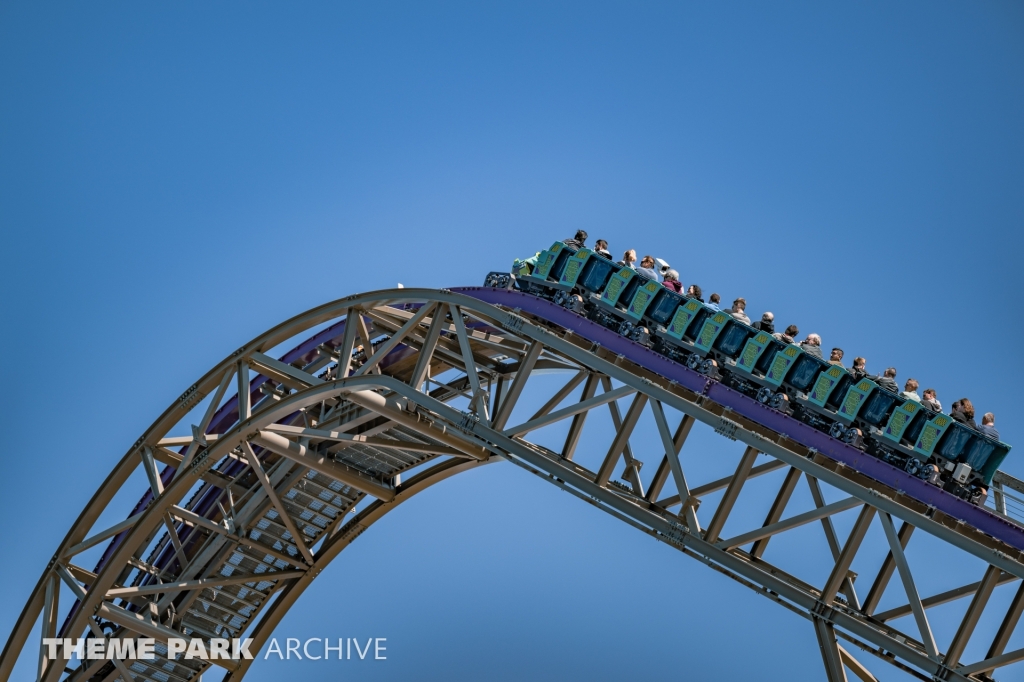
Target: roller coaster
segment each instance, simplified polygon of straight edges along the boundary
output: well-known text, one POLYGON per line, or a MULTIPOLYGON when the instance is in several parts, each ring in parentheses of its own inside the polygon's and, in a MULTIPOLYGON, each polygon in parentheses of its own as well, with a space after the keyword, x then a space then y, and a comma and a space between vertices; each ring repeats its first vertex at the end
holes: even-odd
POLYGON ((868 376, 855 379, 851 373, 804 351, 800 345, 786 343, 692 297, 678 294, 630 267, 617 264, 587 248, 573 248, 560 241, 517 268, 519 274, 491 273, 486 281, 493 286, 510 286, 548 299, 656 351, 802 421, 977 505, 984 500, 996 471, 1009 452, 1009 446, 928 407, 921 402, 886 390, 868 376))
POLYGON ((17 660, 32 656, 40 682, 122 680, 189 681, 218 666, 230 682, 243 679, 253 661, 167 658, 168 638, 252 638, 256 653, 303 592, 334 558, 393 509, 449 477, 495 462, 509 462, 728 577, 807 620, 819 646, 827 680, 877 679, 861 661, 867 655, 923 680, 986 681, 1024 660, 1024 648, 1008 648, 1024 609, 1024 526, 1019 512, 1024 483, 995 470, 969 476, 992 487, 983 505, 954 486, 936 485, 897 457, 885 459, 854 437, 825 429, 727 380, 710 349, 697 366, 646 339, 587 316, 577 300, 524 287, 537 272, 491 273, 484 288, 382 290, 343 298, 298 315, 237 349, 182 393, 126 451, 70 528, 41 574, 0 655, 0 682, 9 680, 17 660), (985 565, 954 589, 928 596, 920 594, 905 549, 918 529, 985 565), (48 655, 41 638, 153 637, 157 642, 156 660, 84 660, 48 655), (809 524, 821 524, 834 566, 817 585, 800 577, 800 557, 766 550, 772 538, 809 524), (731 475, 702 482, 688 476, 685 443, 698 422, 722 436, 722 457, 735 461, 731 475), (758 476, 776 482, 777 491, 759 526, 735 529, 736 510, 753 503, 743 486, 758 476), (660 447, 657 466, 641 475, 642 463, 630 442, 643 414, 652 417, 660 447), (929 623, 929 609, 958 600, 969 602, 952 641, 938 642, 929 623), (521 399, 539 374, 562 373, 566 381, 535 410, 521 399), (859 566, 872 524, 880 525, 886 542, 881 566, 859 566), (611 438, 599 453, 579 448, 584 430, 610 425, 611 438), (786 513, 800 482, 809 488, 814 507, 786 513), (977 623, 988 616, 1000 622, 992 641, 977 642, 977 623), (855 516, 850 533, 841 538, 832 520, 844 512, 855 516), (880 612, 881 597, 890 589, 904 596, 900 606, 880 612), (993 593, 1012 589, 1008 607, 994 614, 993 593), (893 621, 912 614, 912 628, 900 629, 893 621), (139 471, 148 483, 142 491, 132 487, 139 471), (554 442, 551 427, 567 427, 567 433, 554 442), (123 509, 115 505, 127 495, 137 503, 123 509))

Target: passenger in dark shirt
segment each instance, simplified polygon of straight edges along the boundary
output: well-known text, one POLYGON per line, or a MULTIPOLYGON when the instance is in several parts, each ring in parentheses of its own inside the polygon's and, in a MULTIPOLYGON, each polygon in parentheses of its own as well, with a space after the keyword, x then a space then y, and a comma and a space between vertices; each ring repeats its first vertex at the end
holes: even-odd
POLYGON ((898 371, 893 367, 889 367, 885 371, 882 376, 874 377, 869 377, 882 388, 895 394, 899 394, 900 392, 898 385, 895 380, 898 371))
POLYGON ((867 376, 866 367, 866 359, 862 357, 855 357, 852 368, 849 371, 855 381, 859 381, 867 376))
POLYGON ((608 249, 608 245, 606 241, 602 239, 596 241, 595 249, 595 253, 611 261, 612 256, 608 249))
POLYGON ((563 240, 563 243, 567 246, 577 249, 584 248, 586 240, 588 236, 587 232, 583 230, 577 230, 573 238, 563 240))
POLYGON ((974 419, 975 413, 973 406, 969 399, 963 398, 953 404, 950 415, 954 420, 967 425, 974 430, 978 430, 978 427, 974 419))
POLYGON ((981 432, 992 439, 999 440, 1000 437, 998 432, 994 425, 994 414, 990 412, 982 416, 982 424, 980 428, 981 432))
POLYGON ((760 321, 756 322, 752 325, 753 328, 770 334, 774 334, 774 323, 773 325, 774 315, 770 312, 764 312, 760 321))
POLYGON ((808 335, 804 341, 800 343, 800 348, 807 354, 822 360, 823 357, 820 346, 821 346, 821 339, 819 335, 813 333, 808 335))
POLYGON ((687 295, 697 300, 703 304, 704 300, 702 297, 702 292, 701 287, 695 284, 692 284, 687 291, 687 295))
POLYGON ((942 413, 942 405, 938 400, 936 391, 932 388, 928 388, 923 391, 922 405, 935 412, 942 413))

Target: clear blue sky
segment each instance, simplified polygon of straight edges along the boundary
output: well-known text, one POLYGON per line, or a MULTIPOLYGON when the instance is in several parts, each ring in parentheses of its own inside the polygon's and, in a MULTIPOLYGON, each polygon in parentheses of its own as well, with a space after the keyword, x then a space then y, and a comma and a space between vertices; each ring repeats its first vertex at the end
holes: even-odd
MULTIPOLYGON (((629 247, 669 259, 687 283, 747 299, 752 315, 767 310, 867 359, 875 372, 890 364, 936 388, 944 404, 968 395, 980 411, 994 411, 1004 440, 1018 446, 1003 468, 1024 478, 1024 433, 1019 420, 1024 194, 1024 7, 1013 2, 795 3, 348 3, 38 3, 0 4, 0 316, 0 406, 5 474, 0 482, 4 548, 0 635, 5 638, 33 584, 73 519, 121 455, 160 412, 209 367, 262 330, 323 301, 397 284, 438 287, 479 284, 484 275, 583 227, 619 252, 629 247)), ((518 679, 822 679, 810 624, 568 496, 502 464, 445 483, 365 535, 324 574, 279 628, 283 636, 388 636, 387 664, 255 665, 250 680, 518 679)), ((701 435, 695 443, 710 457, 735 462, 736 444, 701 435)), ((946 644, 964 603, 937 617, 946 644)), ((916 560, 940 566, 941 551, 922 540, 916 560)), ((908 679, 866 660, 884 680, 908 679)))

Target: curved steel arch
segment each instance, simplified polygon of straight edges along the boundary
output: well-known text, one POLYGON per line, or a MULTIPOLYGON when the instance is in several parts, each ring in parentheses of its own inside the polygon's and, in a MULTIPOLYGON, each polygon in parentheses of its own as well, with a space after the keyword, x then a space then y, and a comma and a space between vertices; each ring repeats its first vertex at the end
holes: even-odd
MULTIPOLYGON (((1024 659, 1024 650, 1004 651, 1024 608, 1024 587, 1018 587, 986 656, 971 664, 960 659, 996 587, 1024 578, 1024 529, 1002 516, 970 506, 935 489, 915 488, 916 480, 647 350, 538 298, 492 289, 441 290, 406 289, 374 292, 332 302, 291 319, 241 347, 186 391, 130 449, 80 515, 43 573, 0 658, 0 681, 6 680, 41 616, 41 636, 114 635, 236 637, 246 632, 260 647, 289 608, 328 563, 386 512, 441 480, 499 458, 512 462, 741 582, 812 621, 829 680, 845 679, 847 668, 863 680, 875 679, 839 642, 840 638, 922 679, 969 680, 1024 659), (986 562, 985 575, 952 592, 921 598, 903 550, 916 527, 986 562), (763 558, 771 537, 809 523, 821 523, 836 564, 825 584, 817 588, 763 558), (679 453, 697 420, 744 444, 734 475, 694 486, 686 477, 679 453), (747 480, 777 471, 786 473, 762 526, 724 538, 725 526, 747 480), (862 601, 849 571, 875 518, 887 537, 889 554, 862 601), (511 419, 531 376, 544 367, 571 372, 571 378, 528 420, 511 419), (645 481, 630 446, 630 435, 644 411, 652 413, 664 449, 656 473, 645 481), (151 485, 125 521, 98 532, 92 528, 115 494, 140 467, 151 485), (940 650, 928 623, 927 608, 966 596, 973 597, 954 640, 940 650), (575 452, 585 423, 605 416, 616 433, 598 467, 584 467, 575 452), (875 608, 895 573, 901 578, 908 605, 879 614, 875 608), (782 518, 801 477, 809 484, 816 508, 782 518), (834 515, 859 509, 851 535, 842 542, 831 523, 834 515), (703 497, 725 491, 711 518, 697 513, 703 497), (568 435, 560 444, 550 443, 544 428, 569 421, 568 435), (77 557, 106 544, 92 571, 75 563, 77 557), (912 612, 917 630, 903 633, 887 622, 912 612), (278 360, 272 350, 321 326, 278 360), (847 496, 826 504, 822 484, 847 496), (60 608, 61 585, 75 597, 69 608, 60 608), (670 428, 666 407, 682 414, 677 428, 670 428), (190 436, 168 436, 194 419, 190 436), (630 399, 624 415, 618 401, 630 399)), ((150 679, 157 670, 173 679, 194 679, 211 661, 85 662, 65 673, 66 661, 39 657, 39 680, 150 679)), ((236 681, 248 671, 248 661, 216 661, 236 681)))

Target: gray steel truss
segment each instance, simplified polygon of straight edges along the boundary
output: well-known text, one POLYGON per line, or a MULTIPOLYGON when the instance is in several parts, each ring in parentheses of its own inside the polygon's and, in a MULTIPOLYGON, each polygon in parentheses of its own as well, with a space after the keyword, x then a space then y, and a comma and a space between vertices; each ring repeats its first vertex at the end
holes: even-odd
MULTIPOLYGON (((48 658, 41 637, 119 637, 251 637, 258 652, 292 604, 335 557, 389 511, 447 477, 494 462, 508 461, 729 577, 806 619, 821 651, 827 680, 876 680, 856 656, 871 656, 922 680, 990 680, 997 670, 1024 661, 1024 648, 1006 650, 1024 609, 1024 563, 1019 552, 974 529, 935 515, 933 509, 760 425, 735 416, 712 401, 540 318, 530 317, 445 290, 401 289, 348 297, 297 316, 241 347, 191 387, 129 448, 58 546, 8 639, 0 661, 0 682, 8 680, 19 656, 38 656, 38 680, 195 680, 210 664, 225 668, 229 681, 241 680, 250 661, 168 660, 163 646, 156 661, 85 661, 48 658), (916 529, 984 562, 984 574, 965 576, 962 587, 936 595, 921 595, 914 577, 927 567, 912 566, 904 552, 916 529), (796 578, 798 557, 763 558, 772 538, 807 524, 821 524, 834 568, 819 586, 796 578), (737 442, 737 463, 729 477, 700 482, 687 478, 684 446, 697 421, 737 442), (727 523, 747 501, 743 486, 777 470, 784 477, 762 524, 724 537, 727 523), (983 659, 963 660, 994 592, 1005 586, 1015 594, 983 659), (141 468, 148 483, 137 506, 108 528, 95 524, 136 470, 141 468), (536 375, 563 371, 567 381, 534 414, 518 416, 517 406, 536 375), (630 441, 646 412, 653 417, 660 449, 657 468, 645 477, 630 441), (615 433, 594 470, 579 464, 580 436, 597 420, 609 420, 615 433), (952 642, 937 642, 928 615, 934 605, 970 599, 952 642), (885 559, 860 597, 852 568, 870 537, 885 537, 885 559), (814 509, 787 514, 787 507, 802 478, 810 490, 814 509), (555 423, 567 424, 568 436, 551 448, 535 435, 555 423), (878 613, 877 608, 887 588, 905 595, 906 605, 878 613), (832 518, 857 512, 850 533, 838 534, 832 518), (90 571, 79 557, 96 548, 104 551, 90 571), (889 622, 910 614, 913 627, 903 632, 889 622), (297 350, 276 359, 271 352, 291 342, 297 350), (701 509, 703 500, 722 492, 713 510, 701 509), (822 487, 840 496, 827 503, 822 487)), ((1004 505, 1016 482, 1003 476, 996 505, 1004 505)))

